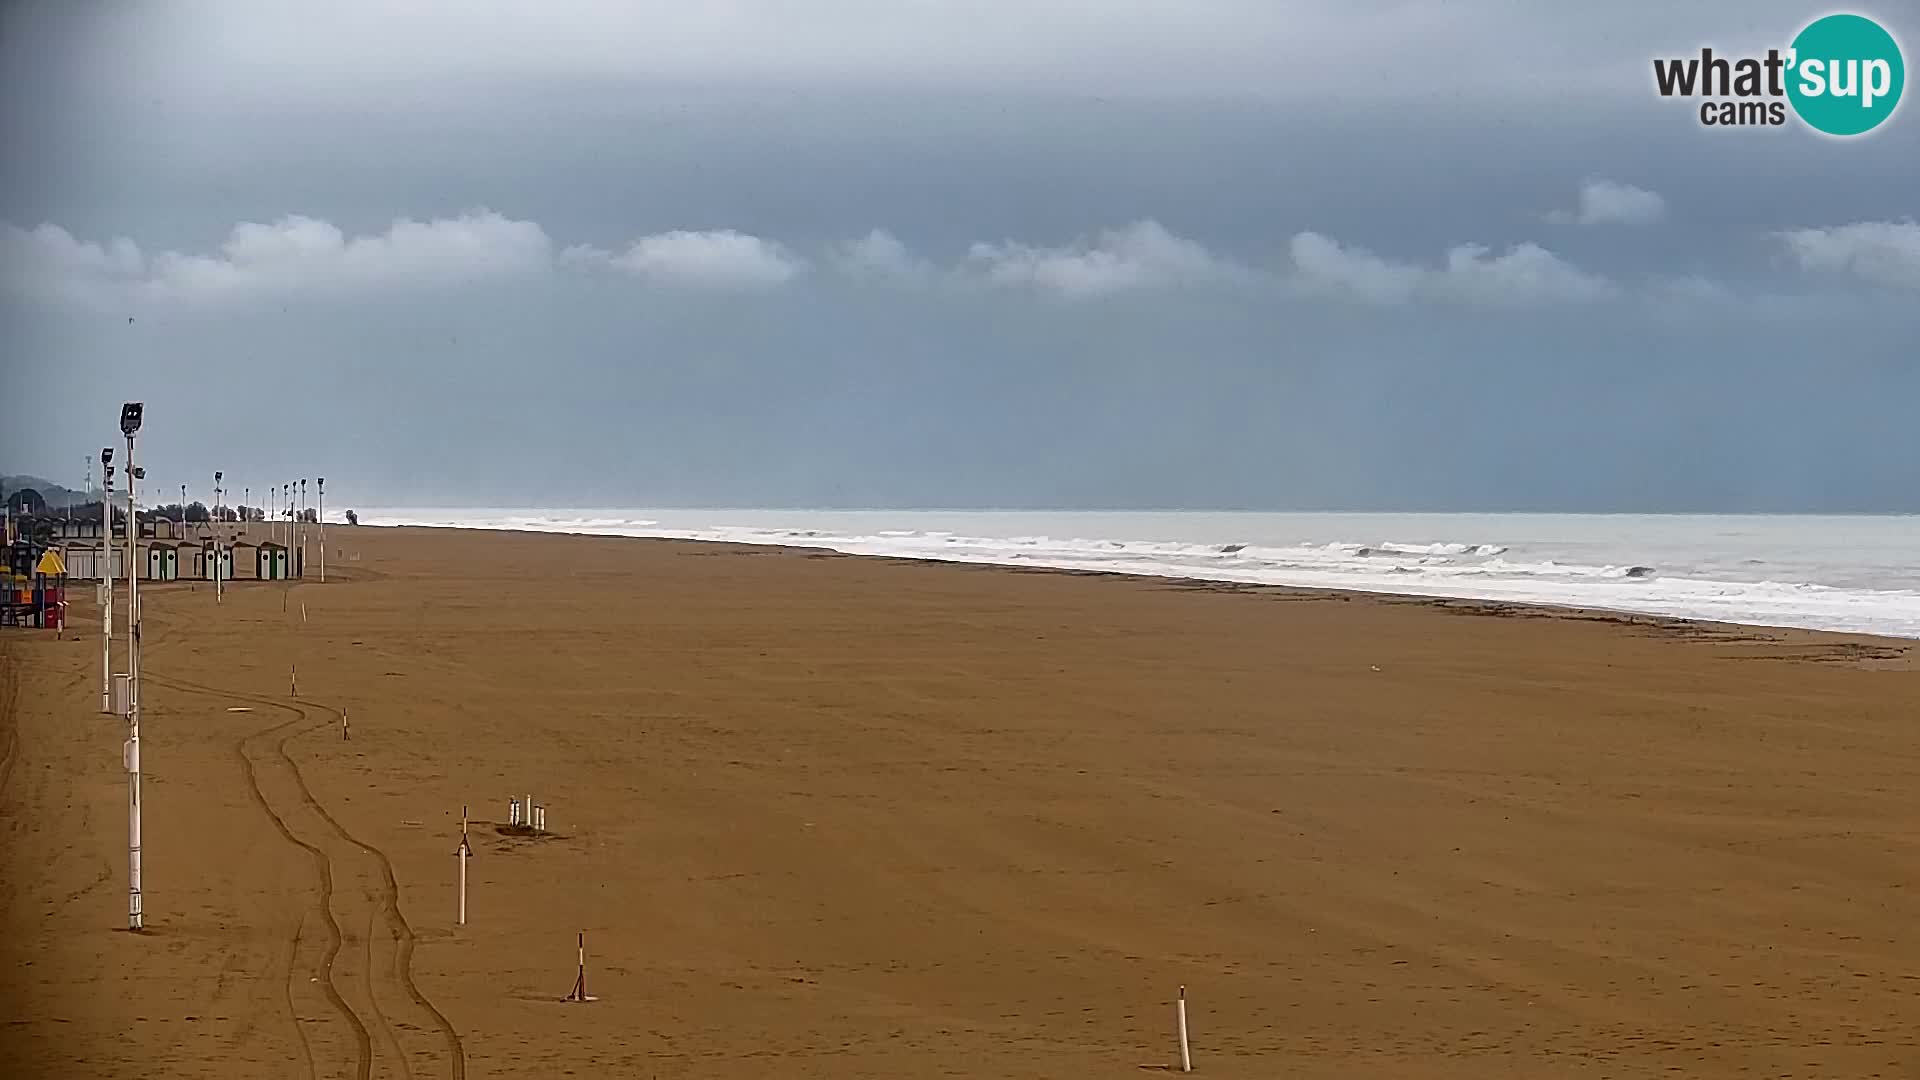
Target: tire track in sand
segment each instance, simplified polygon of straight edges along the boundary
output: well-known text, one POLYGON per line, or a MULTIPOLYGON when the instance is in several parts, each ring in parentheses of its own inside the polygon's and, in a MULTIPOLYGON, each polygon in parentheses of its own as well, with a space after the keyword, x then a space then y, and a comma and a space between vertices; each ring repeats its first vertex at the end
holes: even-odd
MULTIPOLYGON (((372 860, 378 870, 379 888, 366 890, 364 898, 373 907, 395 945, 392 979, 400 992, 430 1019, 446 1044, 449 1075, 453 1080, 465 1080, 465 1059, 463 1041, 449 1020, 419 989, 411 974, 411 959, 417 941, 399 906, 397 881, 389 858, 383 850, 354 836, 315 797, 300 770, 285 748, 288 742, 305 733, 329 726, 331 722, 289 730, 273 746, 273 754, 292 780, 304 807, 321 819, 334 836, 372 860)), ((163 683, 185 691, 261 705, 298 714, 296 718, 269 730, 282 731, 304 719, 311 719, 308 702, 295 704, 167 677, 163 683)), ((407 1057, 374 994, 372 981, 377 968, 372 955, 372 934, 367 935, 368 997, 372 1012, 403 1076, 412 1076, 407 1057)), ((338 720, 339 711, 323 705, 311 705, 338 720)), ((363 1080, 370 1074, 365 1068, 359 1074, 363 1080)))
MULTIPOLYGON (((315 979, 332 1008, 348 1023, 356 1049, 356 1075, 359 1080, 369 1080, 372 1061, 370 1036, 364 1023, 345 1000, 333 978, 334 963, 345 939, 332 909, 333 889, 331 862, 323 849, 298 837, 266 797, 248 748, 254 741, 270 737, 309 718, 302 711, 292 710, 295 714, 287 720, 241 737, 232 746, 247 782, 249 795, 285 840, 306 852, 312 858, 318 883, 318 905, 326 930, 326 943, 315 979)), ((288 977, 284 999, 305 1058, 308 1077, 318 1077, 319 1070, 313 1047, 294 1005, 292 990, 305 915, 288 945, 288 977)), ((144 673, 144 677, 169 688, 205 694, 209 692, 151 673, 144 673)))

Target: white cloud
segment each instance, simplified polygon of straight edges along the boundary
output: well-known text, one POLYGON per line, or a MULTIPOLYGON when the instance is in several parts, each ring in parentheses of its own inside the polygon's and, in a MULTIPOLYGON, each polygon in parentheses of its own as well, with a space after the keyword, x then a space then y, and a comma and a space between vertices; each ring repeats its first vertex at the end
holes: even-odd
POLYGON ((1389 261, 1358 247, 1345 247, 1319 233, 1303 232, 1292 237, 1289 249, 1300 283, 1316 290, 1349 293, 1362 299, 1379 303, 1401 302, 1410 298, 1419 287, 1427 272, 1414 265, 1389 261))
POLYGON ((920 284, 931 280, 937 274, 931 264, 913 253, 891 233, 881 229, 874 229, 861 238, 841 244, 830 255, 831 261, 842 273, 857 280, 880 281, 904 284, 920 284))
POLYGON ((1217 257, 1197 243, 1178 236, 1150 220, 1103 232, 1091 241, 1065 247, 1037 247, 1011 241, 995 244, 977 243, 969 250, 964 270, 994 285, 1028 287, 1072 298, 1088 298, 1136 290, 1164 289, 1229 281, 1247 276, 1247 270, 1217 257))
POLYGON ((783 284, 806 270, 806 262, 779 244, 732 230, 702 231, 678 230, 641 237, 620 254, 585 245, 571 247, 562 253, 562 264, 583 268, 602 267, 635 275, 654 282, 713 288, 764 288, 783 284))
POLYGON ((154 258, 149 285, 159 291, 193 298, 264 292, 279 294, 354 290, 467 282, 493 277, 544 272, 551 264, 551 242, 542 228, 533 222, 511 220, 491 211, 478 211, 456 218, 427 221, 397 220, 383 233, 349 237, 333 223, 292 215, 271 224, 243 223, 234 227, 217 256, 165 253, 154 258))
POLYGON ((146 271, 146 258, 132 240, 120 237, 104 245, 80 241, 65 229, 49 223, 30 229, 0 222, 0 288, 41 299, 83 301, 99 291, 126 287, 141 280, 146 271))
POLYGON ((366 290, 459 283, 500 276, 543 272, 551 266, 551 244, 540 226, 481 210, 456 218, 427 221, 398 220, 383 233, 349 237, 331 223, 294 215, 270 224, 236 224, 216 254, 165 252, 146 257, 133 241, 121 238, 105 246, 79 242, 63 229, 48 224, 29 231, 8 225, 0 233, 0 258, 9 288, 32 295, 108 305, 142 297, 189 301, 210 301, 253 296, 366 290))
POLYGON ((1586 181, 1581 188, 1578 207, 1572 211, 1555 211, 1547 214, 1547 220, 1558 224, 1595 225, 1615 224, 1628 225, 1649 225, 1662 220, 1666 213, 1666 201, 1658 193, 1632 185, 1597 178, 1586 181))
POLYGON ((1575 267, 1535 244, 1522 243, 1496 256, 1485 245, 1467 244, 1451 248, 1442 267, 1434 268, 1388 259, 1357 247, 1345 246, 1317 233, 1303 232, 1293 237, 1289 248, 1294 267, 1293 286, 1313 293, 1343 295, 1379 304, 1401 303, 1419 297, 1486 305, 1519 305, 1590 301, 1611 295, 1616 291, 1610 282, 1575 267))
POLYGON ((1829 228, 1804 228, 1779 234, 1787 249, 1802 269, 1818 272, 1850 274, 1877 284, 1901 288, 1920 289, 1920 222, 1864 222, 1829 228))
POLYGON ((1578 269, 1537 245, 1524 242, 1497 256, 1490 256, 1488 247, 1476 244, 1461 245, 1449 250, 1445 268, 1436 279, 1439 290, 1472 302, 1488 304, 1521 304, 1592 301, 1613 294, 1614 288, 1607 280, 1578 269))

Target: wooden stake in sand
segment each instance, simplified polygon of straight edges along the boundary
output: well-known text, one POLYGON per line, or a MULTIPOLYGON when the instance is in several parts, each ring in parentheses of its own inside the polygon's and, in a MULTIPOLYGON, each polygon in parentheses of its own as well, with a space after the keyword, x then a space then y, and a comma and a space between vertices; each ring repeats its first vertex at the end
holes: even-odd
POLYGON ((1177 1004, 1177 1020, 1182 1072, 1191 1072, 1192 1068, 1188 1037, 1185 989, 1183 984, 1179 989, 1177 1004))
POLYGON ((472 854, 468 839, 468 808, 463 804, 461 843, 457 851, 459 859, 459 882, 458 925, 464 926, 466 922, 467 900, 467 860, 472 854))
POLYGON ((297 665, 290 665, 290 689, 289 694, 290 698, 297 699, 298 695, 297 688, 297 665))
MULTIPOLYGON (((343 741, 350 741, 350 729, 347 709, 344 706, 341 710, 341 717, 343 741)), ((464 808, 463 811, 463 836, 465 831, 464 826, 464 808)))
POLYGON ((578 955, 578 965, 576 981, 564 1000, 571 1002, 591 1002, 598 999, 586 994, 584 983, 584 932, 580 932, 577 939, 578 955))

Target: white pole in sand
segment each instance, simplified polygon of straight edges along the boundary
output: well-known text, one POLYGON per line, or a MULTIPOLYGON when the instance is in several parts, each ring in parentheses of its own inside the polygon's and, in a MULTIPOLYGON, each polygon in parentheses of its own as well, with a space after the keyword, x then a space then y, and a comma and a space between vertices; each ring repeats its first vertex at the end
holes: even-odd
POLYGON ((1188 1037, 1185 989, 1183 984, 1179 990, 1179 995, 1177 1003, 1177 1014, 1182 1072, 1191 1072, 1192 1068, 1188 1037))
POLYGON ((463 804, 462 831, 462 839, 457 853, 459 857, 459 891, 458 924, 464 926, 466 922, 467 902, 467 860, 471 853, 468 838, 468 808, 463 804))
POLYGON ((100 460, 103 466, 103 530, 100 551, 102 560, 99 572, 103 583, 102 669, 103 673, 102 713, 113 712, 111 697, 111 651, 113 616, 113 577, 111 563, 113 553, 112 522, 113 497, 112 468, 113 447, 102 448, 100 460))
POLYGON ((222 471, 216 471, 214 475, 214 505, 209 517, 210 530, 212 538, 214 561, 214 580, 216 587, 216 604, 223 604, 223 591, 221 570, 220 517, 222 471))
POLYGON ((318 509, 317 513, 320 556, 320 582, 325 583, 326 563, 326 551, 324 537, 324 477, 319 477, 317 481, 318 489, 318 509))
POLYGON ((576 1002, 585 1002, 593 1000, 585 993, 584 976, 584 931, 578 933, 577 942, 577 972, 576 981, 565 1000, 576 1002))
POLYGON ((136 482, 141 474, 135 464, 135 435, 142 425, 143 403, 130 402, 123 405, 121 428, 127 442, 128 514, 129 642, 128 738, 125 743, 124 754, 129 786, 129 930, 140 931, 144 925, 141 879, 141 838, 142 812, 139 733, 140 681, 139 676, 140 614, 134 553, 137 535, 136 482))

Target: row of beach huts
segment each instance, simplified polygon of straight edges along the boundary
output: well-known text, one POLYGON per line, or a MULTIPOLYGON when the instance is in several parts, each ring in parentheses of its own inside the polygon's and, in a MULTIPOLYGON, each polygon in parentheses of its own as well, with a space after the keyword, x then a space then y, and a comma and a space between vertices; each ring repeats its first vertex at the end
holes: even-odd
MULTIPOLYGON (((285 543, 286 528, 278 529, 278 540, 266 535, 252 535, 254 529, 231 523, 219 526, 222 535, 216 538, 200 523, 184 524, 162 520, 141 523, 142 536, 135 542, 136 569, 141 579, 149 581, 199 580, 214 581, 216 573, 223 580, 289 580, 304 576, 304 546, 285 543)), ((125 579, 127 550, 124 530, 119 529, 110 546, 102 543, 103 523, 98 520, 62 519, 53 524, 53 542, 62 552, 68 579, 99 580, 104 569, 116 579, 125 579)), ((271 532, 269 523, 249 523, 263 534, 271 532)))

